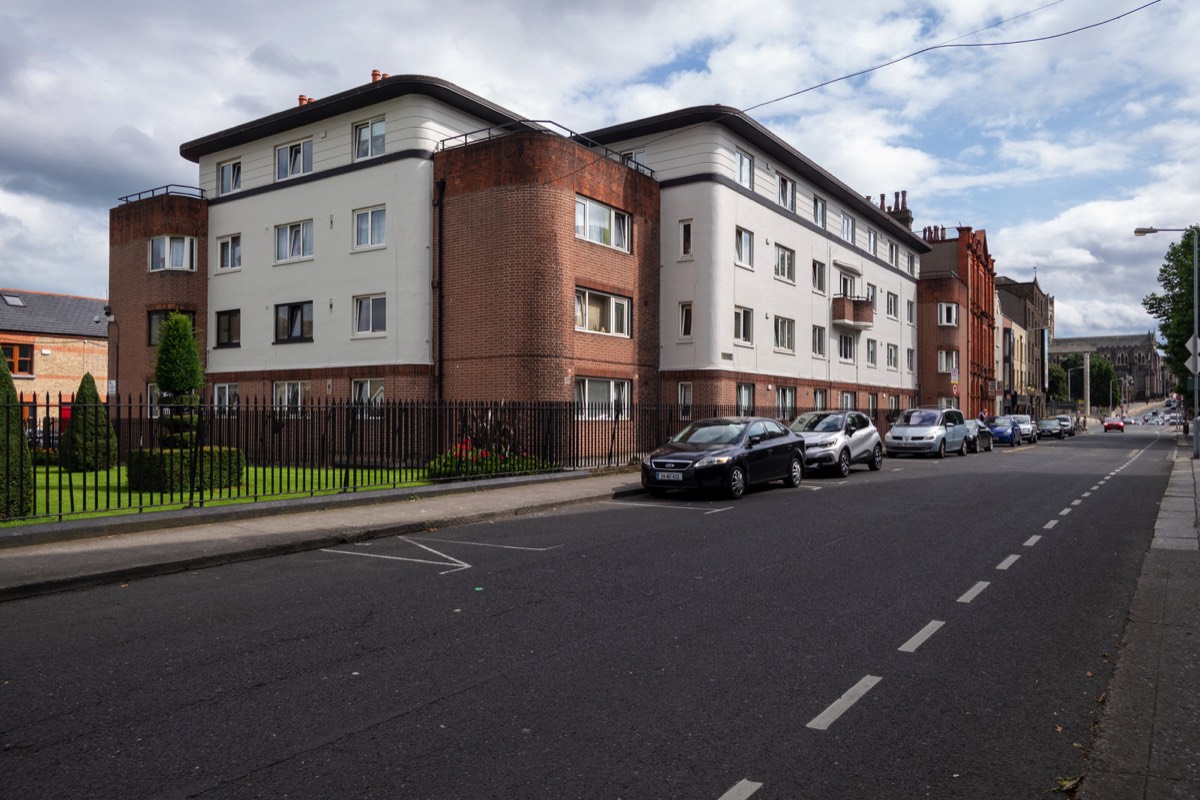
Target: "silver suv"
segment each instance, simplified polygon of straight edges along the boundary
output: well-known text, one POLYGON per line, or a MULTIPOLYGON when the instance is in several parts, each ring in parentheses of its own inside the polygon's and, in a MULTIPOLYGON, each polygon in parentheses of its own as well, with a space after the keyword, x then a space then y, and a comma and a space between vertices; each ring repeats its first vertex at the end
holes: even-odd
POLYGON ((831 469, 843 477, 848 476, 852 463, 866 463, 873 472, 882 468, 883 450, 879 431, 867 416, 858 411, 814 411, 801 414, 792 424, 790 429, 805 440, 805 467, 831 469))

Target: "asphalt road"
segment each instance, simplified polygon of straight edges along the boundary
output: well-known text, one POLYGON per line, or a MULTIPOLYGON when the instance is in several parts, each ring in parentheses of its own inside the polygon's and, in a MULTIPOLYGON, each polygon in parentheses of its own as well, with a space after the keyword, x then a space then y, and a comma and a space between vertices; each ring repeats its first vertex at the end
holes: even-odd
POLYGON ((1082 774, 1090 736, 1170 468, 1173 440, 1153 428, 943 459, 888 459, 878 474, 856 466, 849 479, 810 475, 799 490, 770 486, 735 502, 686 495, 605 502, 563 511, 0 604, 0 772, 6 797, 704 798, 1052 798, 1057 778, 1082 774))

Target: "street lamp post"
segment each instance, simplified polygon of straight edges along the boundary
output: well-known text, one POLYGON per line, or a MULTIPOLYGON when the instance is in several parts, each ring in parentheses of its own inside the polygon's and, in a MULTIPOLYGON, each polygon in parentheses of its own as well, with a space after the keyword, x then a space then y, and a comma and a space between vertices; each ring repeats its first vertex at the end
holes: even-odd
MULTIPOLYGON (((1193 342, 1200 342, 1200 228, 1193 231, 1193 342)), ((1193 415, 1200 415, 1200 375, 1193 374, 1193 415)), ((1134 235, 1138 237, 1161 232, 1187 232, 1190 228, 1176 229, 1160 229, 1152 227, 1140 227, 1135 229, 1134 235)), ((1192 458, 1200 458, 1200 432, 1197 428, 1196 423, 1200 416, 1192 420, 1193 451, 1192 458)), ((1200 354, 1192 354, 1199 358, 1200 354)))

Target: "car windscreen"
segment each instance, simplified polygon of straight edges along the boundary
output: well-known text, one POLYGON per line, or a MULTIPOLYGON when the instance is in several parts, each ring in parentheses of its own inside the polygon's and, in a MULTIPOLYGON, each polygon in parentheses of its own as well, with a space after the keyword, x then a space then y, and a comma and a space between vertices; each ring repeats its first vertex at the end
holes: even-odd
POLYGON ((842 430, 844 425, 843 415, 829 412, 810 412, 801 415, 791 424, 791 430, 799 432, 836 432, 842 430))
POLYGON ((933 410, 910 409, 904 412, 899 419, 898 424, 908 426, 916 426, 920 427, 937 425, 939 423, 940 413, 933 410))
POLYGON ((997 417, 990 420, 989 425, 993 427, 1011 427, 1014 423, 1012 418, 1008 417, 997 417))
POLYGON ((698 422, 691 424, 673 438, 675 442, 698 444, 734 444, 740 440, 747 423, 725 420, 712 422, 698 422))

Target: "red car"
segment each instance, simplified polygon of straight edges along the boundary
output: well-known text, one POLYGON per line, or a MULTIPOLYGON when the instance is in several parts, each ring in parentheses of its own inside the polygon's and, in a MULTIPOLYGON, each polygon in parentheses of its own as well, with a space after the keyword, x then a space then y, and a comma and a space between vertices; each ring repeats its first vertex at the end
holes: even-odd
POLYGON ((1117 430, 1123 432, 1125 427, 1124 422, 1121 418, 1116 417, 1105 418, 1103 425, 1104 431, 1107 432, 1111 430, 1117 430))

